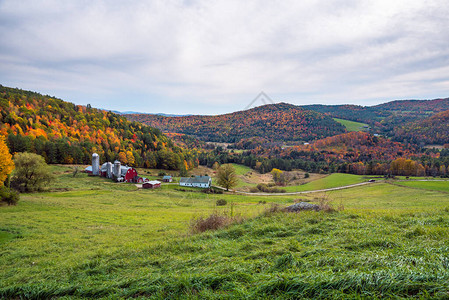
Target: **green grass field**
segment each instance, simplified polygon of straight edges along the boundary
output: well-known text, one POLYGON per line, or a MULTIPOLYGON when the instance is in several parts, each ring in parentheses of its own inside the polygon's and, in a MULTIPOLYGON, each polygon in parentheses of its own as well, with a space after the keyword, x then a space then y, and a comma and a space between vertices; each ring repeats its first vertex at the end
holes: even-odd
MULTIPOLYGON (((293 203, 295 196, 260 197, 229 194, 209 195, 192 188, 187 192, 178 191, 175 185, 167 185, 158 190, 138 190, 133 184, 116 184, 104 179, 82 175, 72 179, 70 168, 52 167, 58 179, 51 187, 51 192, 22 195, 18 206, 0 206, 0 299, 29 298, 33 299, 150 298, 226 299, 235 298, 257 299, 268 298, 290 299, 433 298, 448 299, 449 263, 449 197, 431 182, 424 182, 419 193, 413 188, 381 183, 338 191, 300 196, 309 201, 317 201, 324 197, 345 209, 337 212, 263 213, 271 204, 259 205, 259 201, 275 202, 283 206, 293 203), (189 235, 189 221, 195 216, 208 215, 217 210, 229 213, 234 202, 233 213, 248 217, 245 222, 221 230, 195 235, 189 235), (221 208, 214 206, 217 199, 225 199, 229 204, 221 208)), ((350 180, 335 174, 327 177, 327 181, 350 180)))
POLYGON ((337 118, 332 118, 336 121, 340 123, 345 126, 347 131, 364 131, 363 126, 368 126, 368 124, 341 119, 337 118))
POLYGON ((232 163, 234 164, 231 164, 234 168, 236 172, 237 175, 244 175, 249 172, 254 171, 254 170, 249 167, 243 165, 232 163))
POLYGON ((449 180, 443 181, 438 181, 433 180, 429 181, 403 181, 396 183, 402 186, 419 189, 430 190, 434 190, 449 193, 449 180))
POLYGON ((316 190, 326 189, 355 184, 365 182, 368 180, 364 176, 338 173, 335 173, 325 177, 302 185, 296 186, 291 186, 281 187, 288 192, 296 192, 316 190))

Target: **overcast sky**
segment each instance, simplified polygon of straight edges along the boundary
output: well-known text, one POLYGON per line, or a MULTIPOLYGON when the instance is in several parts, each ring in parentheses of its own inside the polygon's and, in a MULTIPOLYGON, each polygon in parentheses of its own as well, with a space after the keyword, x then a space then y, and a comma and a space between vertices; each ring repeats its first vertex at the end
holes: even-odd
POLYGON ((263 90, 276 102, 287 102, 297 104, 336 104, 347 103, 370 105, 397 99, 430 99, 449 96, 449 0, 421 0, 273 1, 234 1, 230 0, 178 1, 163 0, 159 1, 31 0, 0 0, 0 84, 49 94, 70 102, 114 110, 187 114, 215 114, 244 109, 263 90))

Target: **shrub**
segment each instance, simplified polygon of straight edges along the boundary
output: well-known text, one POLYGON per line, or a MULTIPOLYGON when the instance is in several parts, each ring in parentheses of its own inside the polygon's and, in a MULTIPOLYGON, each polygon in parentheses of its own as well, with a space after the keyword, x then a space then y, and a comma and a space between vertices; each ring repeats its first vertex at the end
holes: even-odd
POLYGON ((44 159, 42 156, 32 153, 27 153, 16 153, 14 156, 14 161, 16 168, 11 181, 11 186, 15 189, 20 192, 31 192, 40 191, 50 183, 54 178, 54 177, 44 159))
POLYGON ((333 212, 335 211, 334 207, 333 209, 332 200, 326 197, 324 197, 319 200, 319 210, 322 210, 326 212, 333 212))
MULTIPOLYGON (((282 189, 275 187, 271 187, 270 185, 264 184, 258 184, 257 186, 257 190, 261 192, 270 193, 285 193, 286 191, 282 189)), ((251 192, 253 192, 252 190, 251 192)))
POLYGON ((272 203, 269 207, 265 208, 265 209, 262 214, 264 216, 268 216, 275 213, 283 211, 285 211, 285 209, 278 204, 276 203, 272 203))
POLYGON ((224 192, 224 191, 218 188, 212 187, 210 188, 202 189, 201 192, 208 194, 223 194, 224 192))
POLYGON ((166 173, 162 171, 158 173, 158 176, 161 177, 166 175, 166 173))
POLYGON ((4 202, 9 205, 16 205, 19 200, 19 193, 15 191, 5 187, 1 187, 0 190, 0 201, 3 202, 4 202))
POLYGON ((304 176, 304 178, 309 178, 310 176, 310 174, 309 173, 305 173, 304 176))
POLYGON ((216 201, 216 205, 219 206, 223 206, 227 205, 227 201, 223 199, 219 199, 216 201))
POLYGON ((256 187, 251 187, 250 190, 251 193, 257 193, 261 191, 256 187))
POLYGON ((203 217, 193 218, 190 223, 190 231, 193 233, 199 233, 204 232, 210 230, 217 230, 221 228, 224 228, 232 224, 241 223, 244 219, 238 216, 234 217, 226 215, 228 214, 215 212, 207 217, 203 217))

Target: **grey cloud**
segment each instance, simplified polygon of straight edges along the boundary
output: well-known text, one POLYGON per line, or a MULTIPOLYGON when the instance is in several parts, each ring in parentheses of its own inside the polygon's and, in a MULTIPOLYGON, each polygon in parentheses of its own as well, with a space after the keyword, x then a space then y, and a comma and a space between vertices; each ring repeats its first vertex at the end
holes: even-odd
POLYGON ((250 100, 262 90, 272 95, 279 95, 279 101, 289 101, 300 103, 330 103, 344 101, 356 103, 373 103, 382 99, 427 97, 439 93, 441 97, 448 96, 447 78, 444 72, 448 66, 449 33, 448 4, 444 0, 426 1, 385 0, 365 1, 224 1, 59 1, 55 0, 23 1, 4 0, 0 4, 0 36, 4 42, 0 44, 0 83, 16 86, 68 97, 73 102, 86 103, 86 98, 95 99, 102 108, 111 103, 118 110, 161 111, 179 113, 215 113, 239 109, 243 98, 250 100), (135 97, 135 101, 124 95, 135 97))

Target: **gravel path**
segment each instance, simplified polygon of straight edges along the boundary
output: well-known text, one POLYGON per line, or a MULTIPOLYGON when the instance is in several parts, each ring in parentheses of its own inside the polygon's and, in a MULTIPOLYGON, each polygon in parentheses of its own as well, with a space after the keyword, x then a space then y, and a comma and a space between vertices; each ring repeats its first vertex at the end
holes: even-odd
MULTIPOLYGON (((260 196, 274 196, 291 195, 306 194, 310 193, 323 192, 338 190, 361 186, 368 184, 375 183, 373 182, 365 182, 361 183, 355 184, 350 185, 332 188, 318 190, 304 191, 298 192, 278 193, 253 193, 234 190, 233 192, 239 194, 251 195, 260 196)), ((225 189, 218 186, 213 186, 220 189, 225 190, 225 189)))

